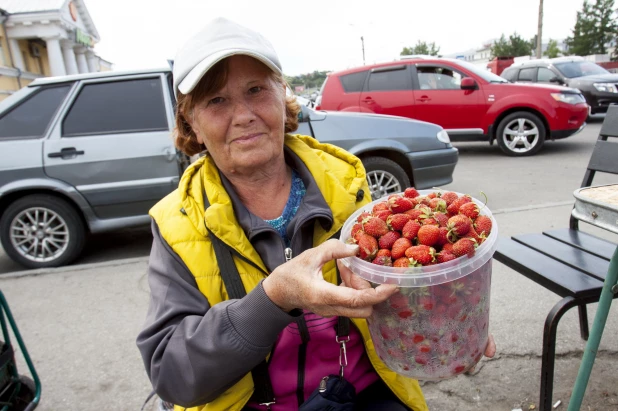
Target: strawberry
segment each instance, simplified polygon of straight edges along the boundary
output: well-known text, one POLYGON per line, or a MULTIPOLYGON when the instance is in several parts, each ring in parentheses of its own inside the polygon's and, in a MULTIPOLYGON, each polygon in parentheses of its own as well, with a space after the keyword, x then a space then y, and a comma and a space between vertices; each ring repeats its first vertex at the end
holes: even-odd
POLYGON ((425 196, 419 196, 414 199, 417 205, 428 206, 429 206, 429 202, 431 200, 425 196))
POLYGON ((415 356, 415 362, 420 365, 427 365, 427 364, 429 360, 429 356, 427 355, 426 355, 419 354, 415 356))
POLYGON ((448 222, 449 217, 445 214, 442 212, 434 212, 433 214, 433 218, 437 221, 440 227, 446 227, 448 222))
POLYGON ((477 233, 481 236, 483 236, 488 237, 491 231, 492 227, 492 223, 491 218, 488 217, 483 215, 479 215, 476 219, 474 223, 477 233))
POLYGON ((482 237, 478 235, 478 234, 473 226, 472 225, 466 237, 473 239, 479 245, 486 239, 482 237))
POLYGON ((392 266, 392 260, 390 256, 381 255, 377 255, 371 262, 374 264, 384 266, 392 266))
POLYGON ((412 341, 416 344, 418 344, 424 341, 425 341, 425 336, 421 334, 417 333, 414 333, 412 337, 412 341))
POLYGON ((405 319, 410 317, 414 315, 414 312, 409 308, 408 308, 398 312, 397 314, 400 318, 405 319))
POLYGON ((385 200, 374 205, 372 209, 372 213, 374 214, 379 211, 386 210, 390 210, 388 203, 385 200))
POLYGON ((421 296, 418 300, 418 305, 422 307, 423 309, 427 311, 431 311, 432 310, 434 306, 433 299, 429 296, 421 296))
POLYGON ((450 191, 442 194, 441 197, 447 203, 447 207, 449 205, 459 197, 455 192, 450 192, 450 191))
POLYGON ((453 253, 452 252, 453 248, 453 244, 449 242, 442 246, 442 248, 441 252, 453 253))
POLYGON ((419 351, 422 353, 427 353, 431 352, 431 347, 428 343, 424 343, 419 346, 419 351))
POLYGON ((375 256, 380 256, 391 257, 391 251, 388 249, 379 249, 377 255, 375 256))
POLYGON ((471 220, 467 217, 463 215, 456 215, 448 219, 447 227, 449 230, 449 240, 453 241, 458 238, 465 236, 468 232, 472 224, 471 220))
POLYGON ((393 262, 393 267, 404 268, 406 268, 415 267, 417 263, 404 256, 397 259, 393 262))
POLYGON ((432 225, 422 225, 418 231, 418 242, 423 245, 432 246, 436 244, 438 240, 440 234, 440 230, 438 226, 432 225))
POLYGON ((442 263, 446 262, 451 261, 457 258, 453 253, 444 250, 442 251, 436 255, 436 259, 438 263, 442 263))
POLYGON ((415 208, 405 212, 405 214, 410 215, 412 220, 419 220, 421 215, 423 215, 423 210, 419 208, 415 208))
POLYGON ((423 265, 427 265, 431 263, 435 262, 435 249, 426 245, 420 245, 416 246, 412 246, 405 251, 405 256, 423 265))
POLYGON ((413 208, 414 206, 413 202, 409 199, 405 197, 402 197, 398 195, 394 195, 388 198, 388 202, 393 213, 402 213, 409 210, 413 208))
POLYGON ((387 224, 391 229, 399 231, 402 231, 406 223, 412 219, 410 215, 402 213, 398 213, 400 214, 394 214, 390 216, 387 220, 387 224))
POLYGON ((458 257, 460 257, 464 255, 468 255, 469 257, 473 256, 475 251, 476 245, 475 241, 469 238, 462 238, 453 244, 453 254, 458 257))
POLYGON ((418 191, 414 188, 412 187, 410 187, 406 189, 405 188, 404 195, 407 198, 415 198, 419 196, 419 195, 418 191))
POLYGON ((458 214, 460 206, 464 204, 472 201, 470 196, 465 195, 460 197, 454 201, 447 207, 447 211, 450 217, 458 214))
POLYGON ((416 220, 411 220, 403 227, 402 232, 402 236, 407 239, 412 240, 416 237, 418 233, 421 226, 416 220))
POLYGON ((396 331, 391 328, 383 324, 379 326, 379 328, 380 334, 384 340, 392 340, 398 337, 396 331))
POLYGON ((385 221, 379 218, 375 217, 370 217, 362 221, 363 230, 368 234, 372 236, 378 238, 389 232, 388 226, 385 221))
POLYGON ((376 238, 364 233, 357 235, 358 240, 357 242, 359 246, 359 258, 370 261, 375 257, 378 251, 378 243, 376 238))
POLYGON ((430 200, 438 197, 438 194, 435 192, 433 192, 427 195, 428 200, 429 198, 430 200))
POLYGON ((357 232, 362 231, 362 225, 359 223, 355 223, 352 228, 350 236, 354 239, 357 232))
POLYGON ((465 370, 465 366, 458 364, 460 363, 455 363, 453 366, 453 372, 456 374, 458 374, 464 371, 465 370))
POLYGON ((357 218, 357 222, 361 224, 364 219, 371 217, 371 214, 367 212, 362 212, 357 218))
POLYGON ((401 309, 408 307, 409 304, 408 297, 404 295, 401 293, 395 293, 387 300, 392 309, 398 310, 401 309))
POLYGON ((445 200, 437 197, 436 198, 432 198, 429 203, 429 206, 432 210, 437 211, 446 212, 447 205, 445 200))
POLYGON ((448 237, 448 229, 445 227, 440 227, 439 229, 439 233, 438 240, 435 245, 439 247, 443 246, 444 245, 449 242, 448 237))
POLYGON ((378 242, 380 249, 384 249, 391 250, 393 245, 401 236, 398 232, 394 231, 388 231, 388 232, 380 237, 379 238, 378 242))
POLYGON ((402 237, 395 241, 391 249, 391 255, 394 261, 404 256, 407 249, 412 246, 412 244, 410 240, 404 237, 402 237))
POLYGON ((393 213, 389 210, 379 210, 374 213, 374 216, 386 222, 388 219, 392 214, 393 213))
POLYGON ((470 218, 470 219, 474 219, 478 217, 480 210, 477 204, 473 202, 469 202, 469 203, 462 204, 459 209, 459 214, 462 214, 470 218))

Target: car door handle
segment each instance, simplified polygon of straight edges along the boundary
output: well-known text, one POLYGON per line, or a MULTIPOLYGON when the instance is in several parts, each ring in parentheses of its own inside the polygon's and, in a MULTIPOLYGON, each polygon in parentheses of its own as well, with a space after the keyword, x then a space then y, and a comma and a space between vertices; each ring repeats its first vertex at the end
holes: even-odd
POLYGON ((368 104, 373 104, 374 102, 374 100, 370 97, 366 97, 363 99, 363 103, 364 102, 368 104))
POLYGON ((427 97, 429 96, 424 95, 420 97, 415 100, 421 102, 431 101, 431 98, 427 97))
POLYGON ((86 153, 82 150, 77 150, 73 147, 69 147, 71 148, 64 148, 59 152, 55 152, 47 154, 49 158, 72 158, 78 155, 83 155, 86 153))

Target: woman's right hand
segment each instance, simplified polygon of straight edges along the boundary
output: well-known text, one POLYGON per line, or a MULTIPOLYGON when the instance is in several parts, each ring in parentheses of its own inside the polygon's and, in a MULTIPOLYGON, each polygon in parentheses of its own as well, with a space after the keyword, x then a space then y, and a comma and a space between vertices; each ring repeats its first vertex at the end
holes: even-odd
POLYGON ((324 317, 337 316, 344 316, 354 318, 366 318, 371 314, 373 305, 384 301, 399 290, 396 286, 383 284, 375 288, 369 287, 354 287, 351 273, 346 273, 348 278, 343 280, 347 286, 337 286, 324 280, 322 273, 322 268, 324 264, 332 260, 356 255, 359 246, 346 244, 338 240, 333 239, 304 252, 276 269, 263 281, 264 290, 270 299, 283 310, 288 312, 296 308, 305 309, 324 317))

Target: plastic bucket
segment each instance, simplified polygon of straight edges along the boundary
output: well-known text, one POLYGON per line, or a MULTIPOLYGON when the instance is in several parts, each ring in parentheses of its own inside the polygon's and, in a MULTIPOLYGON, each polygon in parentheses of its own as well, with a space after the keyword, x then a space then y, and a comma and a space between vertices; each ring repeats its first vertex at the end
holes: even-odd
MULTIPOLYGON (((376 352, 388 368, 400 374, 422 380, 439 380, 452 377, 468 370, 480 360, 484 352, 488 336, 489 306, 492 264, 491 259, 497 246, 498 228, 490 210, 474 197, 473 202, 478 204, 482 214, 492 218, 492 229, 490 235, 476 250, 472 257, 464 256, 448 262, 429 266, 406 268, 396 268, 376 265, 356 257, 345 258, 341 261, 356 274, 375 285, 388 283, 400 285, 400 291, 384 302, 375 306, 372 314, 367 320, 376 352)), ((357 217, 363 212, 371 212, 374 205, 386 199, 379 199, 358 210, 347 220, 342 229, 341 240, 347 241, 357 217)), ((419 194, 423 196, 438 190, 419 190, 419 194)))

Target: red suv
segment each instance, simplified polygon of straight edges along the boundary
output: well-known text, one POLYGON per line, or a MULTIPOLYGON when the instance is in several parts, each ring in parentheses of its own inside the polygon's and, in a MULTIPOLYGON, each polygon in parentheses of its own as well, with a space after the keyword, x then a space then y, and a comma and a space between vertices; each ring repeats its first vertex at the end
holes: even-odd
POLYGON ((579 90, 560 86, 533 84, 514 84, 482 68, 461 60, 438 58, 415 58, 411 59, 360 67, 330 74, 323 84, 316 109, 325 110, 363 112, 401 116, 437 124, 446 129, 452 141, 496 141, 503 152, 512 156, 533 155, 539 151, 547 139, 559 139, 569 137, 583 129, 588 113, 588 106, 579 90))

